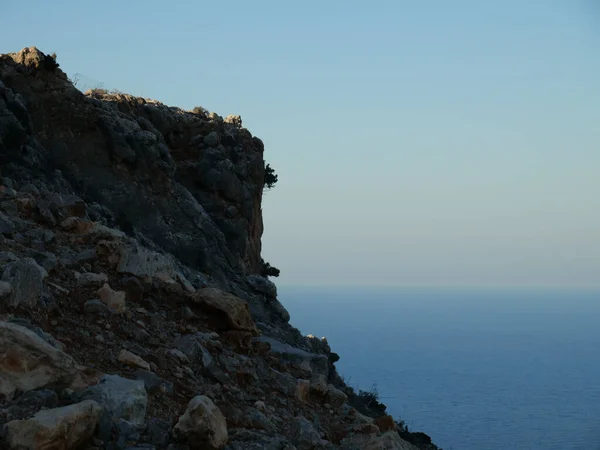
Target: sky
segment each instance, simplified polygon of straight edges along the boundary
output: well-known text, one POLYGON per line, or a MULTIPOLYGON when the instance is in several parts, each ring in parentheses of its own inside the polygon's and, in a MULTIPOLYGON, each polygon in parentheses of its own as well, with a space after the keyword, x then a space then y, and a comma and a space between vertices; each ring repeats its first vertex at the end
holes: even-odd
POLYGON ((265 159, 279 174, 279 183, 264 195, 263 257, 281 270, 278 285, 335 286, 491 286, 600 287, 600 5, 595 0, 411 1, 219 1, 44 1, 0 0, 0 52, 12 52, 33 44, 46 53, 56 52, 62 69, 81 84, 119 90, 188 109, 200 105, 223 116, 240 113, 246 127, 265 142, 265 159))

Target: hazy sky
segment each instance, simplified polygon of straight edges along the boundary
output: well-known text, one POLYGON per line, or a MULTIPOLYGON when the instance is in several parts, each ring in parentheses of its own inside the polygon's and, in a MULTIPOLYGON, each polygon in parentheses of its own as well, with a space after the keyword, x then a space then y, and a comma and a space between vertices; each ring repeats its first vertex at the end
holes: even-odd
POLYGON ((0 53, 32 45, 58 54, 58 62, 69 75, 82 74, 82 80, 187 108, 201 105, 222 115, 241 114, 246 126, 266 143, 265 157, 279 173, 279 184, 264 196, 264 257, 283 271, 278 284, 315 285, 555 285, 600 286, 600 8, 595 0, 313 1, 70 1, 0 0, 0 53))

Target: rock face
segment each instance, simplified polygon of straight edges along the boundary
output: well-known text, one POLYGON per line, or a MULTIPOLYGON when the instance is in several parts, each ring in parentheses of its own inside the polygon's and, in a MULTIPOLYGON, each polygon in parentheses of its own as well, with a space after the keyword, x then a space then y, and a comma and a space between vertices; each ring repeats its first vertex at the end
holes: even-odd
POLYGON ((228 440, 228 436, 226 420, 222 413, 208 397, 199 395, 193 398, 190 402, 183 416, 182 415, 173 429, 176 439, 186 442, 193 449, 217 450, 223 448, 226 444, 228 440))
POLYGON ((181 450, 189 448, 241 450, 348 449, 412 449, 410 440, 422 450, 436 450, 428 436, 397 427, 381 403, 346 386, 333 365, 339 359, 324 338, 305 337, 289 324, 290 314, 278 300, 276 285, 261 275, 262 196, 265 170, 262 142, 243 127, 240 116, 223 117, 203 110, 185 111, 151 100, 99 91, 78 92, 53 58, 32 47, 13 54, 0 55, 0 448, 55 450, 82 448, 181 450))
POLYGON ((88 440, 93 434, 102 412, 101 406, 92 400, 79 403, 60 408, 44 410, 37 413, 30 419, 12 421, 6 424, 6 441, 10 449, 20 450, 55 449, 75 449, 88 440))

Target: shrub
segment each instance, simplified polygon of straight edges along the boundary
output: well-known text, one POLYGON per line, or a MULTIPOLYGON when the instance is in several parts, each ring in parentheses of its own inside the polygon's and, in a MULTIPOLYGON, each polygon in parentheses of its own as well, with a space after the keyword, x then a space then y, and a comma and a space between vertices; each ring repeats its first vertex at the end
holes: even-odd
POLYGON ((192 109, 192 113, 206 117, 208 116, 209 112, 206 108, 199 106, 197 106, 192 109))
POLYGON ((262 267, 261 271, 261 275, 264 277, 272 276, 273 277, 278 277, 280 274, 280 270, 275 267, 271 266, 268 262, 266 262, 261 258, 262 267))
POLYGON ((265 168, 264 184, 267 189, 272 189, 277 182, 278 181, 278 177, 274 170, 270 165, 271 164, 267 164, 265 168))

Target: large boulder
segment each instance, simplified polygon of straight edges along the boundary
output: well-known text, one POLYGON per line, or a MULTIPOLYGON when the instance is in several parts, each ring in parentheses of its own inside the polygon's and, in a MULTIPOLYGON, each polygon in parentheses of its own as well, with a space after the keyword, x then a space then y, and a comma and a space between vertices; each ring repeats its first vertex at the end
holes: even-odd
POLYGON ((43 410, 35 414, 32 418, 24 420, 15 420, 5 424, 6 441, 10 449, 19 450, 67 450, 79 448, 83 444, 92 436, 102 413, 102 407, 95 401, 90 400, 59 408, 43 410))
POLYGON ((206 396, 199 395, 193 398, 189 403, 185 412, 179 419, 173 430, 173 434, 178 441, 186 442, 192 450, 216 450, 221 449, 227 444, 228 438, 228 434, 226 420, 220 409, 206 396))
POLYGON ((104 409, 105 419, 111 420, 118 419, 124 419, 136 425, 143 425, 145 418, 148 399, 143 381, 126 379, 116 375, 104 375, 98 384, 89 388, 81 394, 81 400, 96 400, 104 409))
POLYGON ((77 373, 77 367, 74 360, 67 354, 51 345, 34 332, 22 326, 7 322, 0 322, 0 395, 10 399, 17 390, 28 391, 45 387, 67 387, 73 380, 77 373))
POLYGON ((224 329, 257 333, 256 326, 251 316, 247 302, 234 295, 215 288, 205 288, 197 291, 192 297, 194 303, 199 307, 213 313, 219 316, 221 320, 220 327, 224 329))

